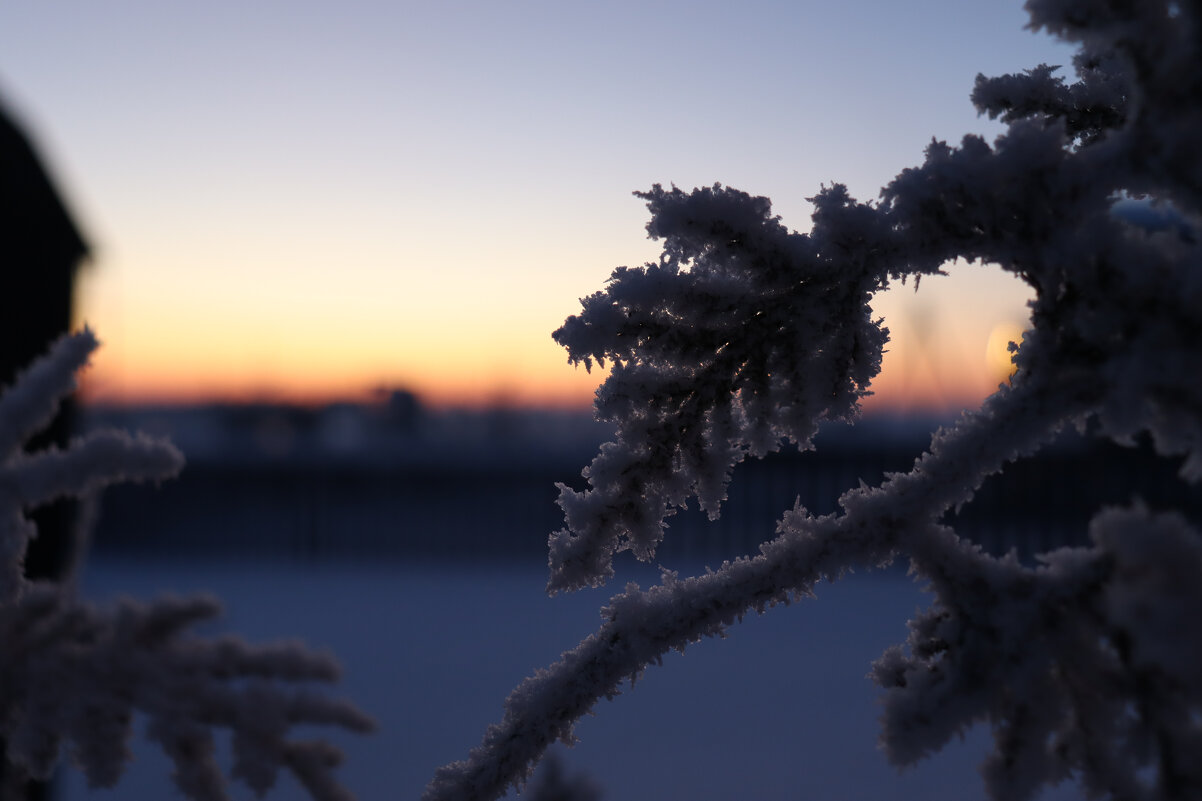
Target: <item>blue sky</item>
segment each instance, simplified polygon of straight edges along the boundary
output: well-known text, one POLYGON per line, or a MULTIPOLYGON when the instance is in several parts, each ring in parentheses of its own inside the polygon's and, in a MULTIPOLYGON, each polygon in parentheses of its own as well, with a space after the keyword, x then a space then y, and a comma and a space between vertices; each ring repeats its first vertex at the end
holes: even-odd
MULTIPOLYGON (((620 264, 639 264, 658 253, 643 231, 645 208, 629 193, 657 182, 685 187, 719 182, 770 197, 790 228, 808 229, 809 197, 824 182, 839 181, 866 200, 902 168, 918 163, 931 136, 956 141, 967 131, 994 136, 1001 127, 977 116, 968 99, 974 77, 1069 61, 1070 50, 1026 30, 1021 4, 962 0, 919 2, 468 3, 300 2, 178 4, 45 2, 0 9, 0 91, 36 135, 96 251, 80 291, 81 315, 105 340, 87 386, 94 397, 348 397, 380 385, 407 385, 435 402, 579 403, 597 379, 569 369, 548 334, 620 264)), ((881 381, 882 398, 904 406, 934 386, 938 395, 972 369, 994 327, 1021 322, 1023 289, 1011 278, 977 268, 972 278, 942 279, 880 300, 896 341, 881 381), (907 328, 926 330, 921 350, 907 328)))

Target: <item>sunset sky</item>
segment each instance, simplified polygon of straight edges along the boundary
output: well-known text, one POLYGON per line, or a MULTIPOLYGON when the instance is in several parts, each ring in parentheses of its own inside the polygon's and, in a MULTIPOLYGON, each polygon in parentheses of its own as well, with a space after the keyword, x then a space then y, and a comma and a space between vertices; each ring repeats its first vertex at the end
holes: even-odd
MULTIPOLYGON (((105 342, 85 381, 93 400, 362 399, 378 387, 408 387, 431 404, 585 405, 599 378, 571 368, 549 335, 617 266, 653 260, 659 251, 645 236, 646 209, 631 193, 658 182, 687 188, 719 182, 771 198, 788 227, 808 230, 810 197, 823 182, 842 181, 859 199, 869 199, 902 168, 918 164, 932 136, 956 142, 966 132, 996 136, 1001 126, 977 116, 968 99, 974 76, 1069 62, 1070 50, 1023 29, 1022 3, 993 0, 662 2, 387 2, 380 0, 170 3, 43 0, 0 9, 0 94, 34 137, 95 252, 80 282, 79 315, 105 342)), ((1004 376, 986 354, 991 332, 1000 347, 1024 322, 1025 287, 996 268, 977 267, 889 292, 874 305, 895 335, 871 405, 902 409, 976 402, 1004 376)))

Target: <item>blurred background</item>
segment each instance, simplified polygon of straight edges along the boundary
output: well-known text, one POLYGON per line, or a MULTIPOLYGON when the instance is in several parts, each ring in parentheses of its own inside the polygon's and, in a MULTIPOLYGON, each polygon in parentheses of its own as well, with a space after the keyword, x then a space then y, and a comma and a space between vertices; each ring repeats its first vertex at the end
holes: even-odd
MULTIPOLYGON (((823 183, 844 182, 855 197, 868 201, 903 168, 918 164, 932 136, 955 143, 967 132, 993 137, 1002 127, 976 114, 968 99, 974 77, 1069 61, 1070 51, 1028 31, 1018 2, 820 3, 616 2, 416 3, 404 2, 213 2, 193 7, 134 0, 103 4, 54 0, 0 11, 0 93, 38 142, 92 250, 80 277, 75 324, 90 324, 106 343, 86 381, 91 402, 281 401, 307 403, 368 399, 376 388, 407 388, 433 406, 585 407, 598 378, 570 368, 549 335, 617 267, 656 259, 659 249, 645 237, 646 209, 631 193, 659 182, 688 188, 718 182, 772 199, 786 226, 808 230, 811 197, 823 183)), ((1021 282, 992 268, 974 268, 881 298, 878 306, 896 336, 872 407, 944 409, 974 403, 1000 380, 985 356, 990 334, 1022 328, 1027 292, 1021 282)))
MULTIPOLYGON (((53 0, 0 8, 0 102, 25 134, 83 245, 68 253, 72 327, 90 325, 105 343, 85 375, 74 430, 113 425, 171 437, 189 459, 183 476, 158 488, 120 487, 100 499, 84 589, 96 597, 208 590, 227 599, 230 627, 256 639, 299 635, 342 656, 346 692, 382 720, 371 741, 348 741, 347 783, 362 797, 416 797, 436 766, 463 757, 500 713, 507 689, 593 629, 609 589, 550 600, 543 595, 546 535, 562 525, 553 482, 573 484, 608 432, 588 412, 600 375, 571 368, 549 334, 617 267, 656 259, 637 189, 721 183, 770 198, 788 227, 808 230, 811 194, 836 180, 867 201, 936 139, 1001 132, 968 102, 974 77, 1070 62, 1070 50, 1026 29, 1021 4, 979 0, 889 2, 383 2, 376 0, 179 4, 53 0)), ((590 772, 611 798, 963 798, 985 741, 979 736, 900 779, 877 752, 869 662, 905 634, 904 622, 924 597, 900 571, 847 580, 805 607, 776 611, 659 669, 581 726, 582 743, 565 761, 590 772)), ((1025 327, 1027 287, 992 265, 954 265, 951 274, 883 292, 874 305, 893 337, 860 426, 828 428, 813 454, 788 453, 738 469, 723 519, 708 525, 693 510, 677 516, 658 563, 688 573, 755 549, 797 497, 813 512, 833 511, 840 491, 910 465, 936 427, 977 404, 1010 374, 1006 347, 1025 327)), ((1071 437, 987 486, 957 522, 991 551, 1030 555, 1055 543, 1082 542, 1088 511, 1137 487, 1154 504, 1171 471, 1141 452, 1091 448, 1071 437)), ((121 798, 165 797, 167 769, 148 746, 141 744, 121 798)), ((617 580, 655 581, 655 569, 622 560, 617 580)), ((67 798, 102 797, 69 772, 58 789, 67 798)), ((21 334, 34 307, 9 307, 21 334)))

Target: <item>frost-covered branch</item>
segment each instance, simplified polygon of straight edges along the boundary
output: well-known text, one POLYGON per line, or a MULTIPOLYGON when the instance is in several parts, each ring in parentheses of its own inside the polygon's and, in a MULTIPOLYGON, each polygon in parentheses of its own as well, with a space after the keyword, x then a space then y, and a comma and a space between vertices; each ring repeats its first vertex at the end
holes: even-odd
POLYGON ((226 799, 225 781, 214 760, 216 730, 230 731, 234 758, 232 775, 261 796, 272 786, 280 769, 290 770, 316 799, 350 798, 331 776, 340 754, 331 745, 289 740, 293 727, 311 724, 368 732, 373 722, 351 704, 294 685, 337 680, 338 668, 333 659, 293 643, 254 647, 234 638, 200 638, 188 629, 221 613, 212 598, 165 599, 148 604, 124 602, 109 610, 78 601, 65 586, 26 579, 22 571, 27 542, 38 533, 26 516, 27 510, 62 496, 79 497, 117 481, 161 480, 177 473, 184 463, 181 454, 169 443, 109 430, 73 441, 67 449, 26 454, 21 444, 51 420, 60 401, 75 388, 74 376, 99 343, 88 330, 61 339, 0 396, 0 642, 5 644, 0 664, 0 731, 6 748, 7 776, 48 777, 66 748, 94 787, 116 784, 128 759, 133 714, 141 713, 148 721, 148 733, 174 762, 176 785, 190 799, 226 799))
POLYGON ((983 480, 1019 457, 1034 454, 1067 425, 1125 444, 1145 435, 1161 457, 1179 459, 1181 481, 1202 482, 1202 150, 1202 3, 1030 0, 1031 25, 1082 44, 1075 85, 1067 86, 1044 65, 1017 76, 977 80, 974 103, 1010 126, 993 144, 969 135, 956 147, 932 141, 922 165, 902 171, 874 203, 856 203, 839 184, 817 194, 811 232, 791 233, 772 215, 769 201, 716 185, 689 193, 657 186, 643 195, 653 216, 647 232, 665 244, 660 263, 618 270, 555 335, 574 363, 614 365, 597 396, 598 415, 617 424, 617 434, 585 471, 587 490, 559 489, 567 526, 550 537, 550 592, 604 583, 621 549, 650 560, 664 535, 665 520, 692 498, 716 517, 734 465, 790 442, 805 450, 823 419, 853 419, 878 369, 887 331, 869 312, 869 298, 892 281, 935 273, 956 259, 997 264, 1028 282, 1036 294, 1011 382, 936 438, 910 471, 842 495, 839 513, 815 518, 800 506, 787 513, 761 552, 688 579, 669 574, 647 591, 632 585, 611 600, 601 629, 513 691, 502 719, 464 761, 439 770, 426 799, 492 799, 522 781, 550 743, 571 740, 573 722, 669 651, 721 633, 745 614, 805 597, 819 580, 904 557, 934 595, 932 607, 912 621, 909 642, 886 651, 871 674, 885 691, 882 743, 891 760, 907 765, 941 748, 954 735, 980 722, 992 727, 995 746, 982 771, 993 799, 1029 799, 1046 785, 1075 777, 1090 796, 1120 799, 1202 798, 1202 641, 1195 624, 1202 611, 1202 538, 1196 522, 1119 496, 1090 523, 1091 546, 1045 553, 1036 567, 988 555, 941 521, 971 499, 983 480))
POLYGON ((643 195, 652 211, 651 237, 665 239, 665 255, 659 264, 615 271, 606 290, 583 300, 584 310, 554 334, 575 363, 612 362, 614 367, 596 399, 598 416, 618 424, 618 440, 606 446, 585 472, 593 489, 580 493, 560 485, 560 501, 569 527, 551 537, 552 591, 599 584, 612 575, 612 553, 628 548, 648 560, 663 536, 664 517, 694 495, 705 511, 716 517, 733 466, 747 455, 761 456, 779 447, 782 437, 807 447, 821 418, 849 419, 878 368, 887 332, 871 316, 868 300, 881 285, 881 265, 893 239, 870 208, 850 203, 842 186, 826 191, 816 201, 833 220, 855 220, 855 238, 846 242, 790 234, 772 215, 767 200, 718 186, 689 193, 657 187, 643 195), (846 270, 838 259, 850 256, 846 270))
POLYGON ((29 539, 37 533, 25 516, 27 510, 64 496, 81 497, 115 482, 159 480, 176 475, 183 466, 183 455, 168 443, 114 431, 101 432, 73 441, 66 450, 51 449, 31 455, 23 451, 24 442, 51 422, 61 402, 76 389, 75 373, 82 368, 99 344, 92 332, 86 329, 77 334, 64 336, 53 344, 48 353, 20 374, 13 385, 0 394, 0 604, 19 600, 27 584, 24 577, 24 556, 29 539))
POLYGON ((990 78, 978 74, 971 98, 978 111, 1008 123, 1027 118, 1044 119, 1049 123, 1061 123, 1067 134, 1083 145, 1092 144, 1123 125, 1126 121, 1129 86, 1120 62, 1115 55, 1081 52, 1072 60, 1080 80, 1066 87, 1062 78, 1053 74, 1059 67, 1042 64, 1019 75, 1008 75, 990 78))

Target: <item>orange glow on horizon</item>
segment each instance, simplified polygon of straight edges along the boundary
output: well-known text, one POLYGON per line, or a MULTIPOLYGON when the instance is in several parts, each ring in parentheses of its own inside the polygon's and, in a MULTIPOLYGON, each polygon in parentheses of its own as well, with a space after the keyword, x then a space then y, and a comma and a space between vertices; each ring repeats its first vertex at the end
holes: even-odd
MULTIPOLYGON (((467 407, 588 408, 606 372, 570 367, 563 350, 547 335, 563 317, 522 305, 500 320, 484 322, 482 310, 453 325, 436 318, 391 314, 391 306, 381 301, 387 315, 293 304, 284 308, 288 318, 212 319, 207 303, 167 311, 150 304, 154 316, 118 315, 95 303, 98 336, 114 331, 113 340, 103 345, 81 380, 84 402, 122 405, 227 402, 291 403, 310 406, 339 402, 370 402, 393 390, 409 390, 430 408, 467 407)), ((913 285, 892 288, 873 299, 873 308, 890 330, 883 366, 862 406, 866 412, 945 413, 976 407, 1009 376, 1006 341, 1020 338, 1028 289, 1011 275, 976 265, 956 265, 946 277, 929 277, 916 294, 913 285)))
MULTIPOLYGON (((134 377, 120 375, 106 365, 100 353, 96 365, 81 375, 81 395, 85 403, 124 405, 181 405, 211 403, 284 403, 315 407, 338 402, 371 402, 394 390, 414 392, 423 405, 433 408, 519 407, 557 409, 587 409, 607 372, 594 368, 591 374, 560 362, 539 373, 525 372, 500 380, 480 381, 469 371, 455 372, 449 369, 432 374, 392 375, 330 371, 254 376, 162 368, 134 377)), ((865 412, 909 413, 952 412, 976 406, 1004 380, 993 363, 982 357, 979 369, 963 369, 951 374, 939 368, 938 375, 916 375, 905 369, 906 349, 896 346, 886 353, 884 367, 871 386, 872 392, 862 403, 865 412)))
POLYGON ((555 409, 588 408, 605 373, 594 368, 592 375, 560 364, 561 370, 539 375, 524 374, 502 381, 478 382, 470 375, 447 373, 422 376, 396 376, 316 373, 280 375, 258 381, 239 375, 185 373, 160 370, 145 379, 116 375, 98 358, 96 366, 85 371, 80 378, 80 394, 84 403, 122 405, 183 405, 213 403, 281 403, 308 406, 320 406, 340 402, 372 402, 391 392, 401 390, 414 393, 423 405, 433 408, 521 407, 555 409))

